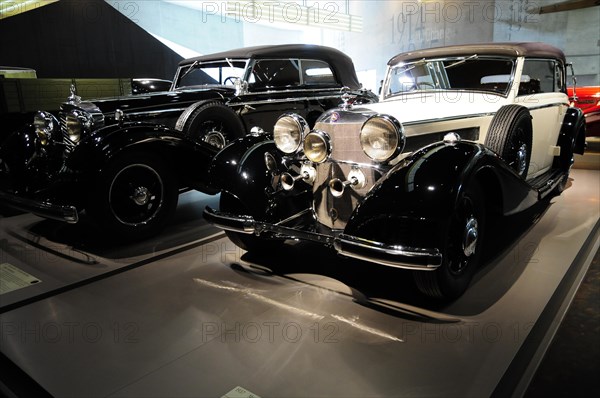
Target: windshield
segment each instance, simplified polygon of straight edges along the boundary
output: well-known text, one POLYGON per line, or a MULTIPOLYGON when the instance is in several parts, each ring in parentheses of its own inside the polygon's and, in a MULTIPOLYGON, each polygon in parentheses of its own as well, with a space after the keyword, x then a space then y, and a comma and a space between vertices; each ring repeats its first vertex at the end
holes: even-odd
POLYGON ((179 71, 175 88, 179 88, 195 86, 210 85, 223 85, 234 86, 235 79, 243 79, 246 68, 246 61, 240 61, 224 60, 219 61, 204 63, 195 62, 190 65, 183 66, 179 71))
POLYGON ((428 60, 424 59, 408 63, 401 63, 390 68, 385 88, 385 97, 390 97, 416 91, 445 90, 469 90, 490 92, 507 95, 513 74, 514 60, 505 58, 482 58, 475 55, 467 57, 428 60))

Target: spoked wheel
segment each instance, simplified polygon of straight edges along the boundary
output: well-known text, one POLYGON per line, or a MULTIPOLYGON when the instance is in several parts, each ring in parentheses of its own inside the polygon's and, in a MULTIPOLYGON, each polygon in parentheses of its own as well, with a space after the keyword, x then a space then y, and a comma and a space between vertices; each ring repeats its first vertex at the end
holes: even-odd
POLYGON ((234 139, 245 135, 245 129, 243 124, 237 114, 230 107, 218 102, 209 102, 194 108, 192 107, 187 111, 182 114, 176 124, 176 128, 182 131, 189 137, 197 142, 204 142, 218 149, 221 149, 234 139))
POLYGON ((92 196, 88 210, 97 222, 120 238, 130 239, 141 239, 157 233, 163 228, 175 209, 178 197, 177 187, 168 169, 158 160, 149 156, 133 154, 129 156, 122 156, 110 163, 100 177, 92 196))
POLYGON ((531 116, 528 110, 522 106, 512 105, 501 107, 492 120, 485 141, 485 145, 494 151, 522 178, 526 178, 529 168, 531 156, 532 140, 532 129, 531 116))
POLYGON ((216 122, 212 120, 208 120, 199 127, 200 135, 203 141, 210 145, 215 147, 221 149, 225 147, 228 141, 225 134, 223 124, 216 122))
MULTIPOLYGON (((267 253, 277 249, 281 246, 284 241, 280 239, 274 239, 263 236, 257 236, 253 234, 248 234, 231 231, 225 231, 228 238, 237 246, 249 252, 256 252, 267 253)), ((234 196, 226 192, 222 192, 220 199, 220 211, 222 212, 240 215, 252 215, 242 201, 234 196)))
POLYGON ((483 241, 483 234, 485 226, 485 210, 483 204, 483 196, 479 185, 473 183, 463 195, 451 220, 446 244, 443 253, 443 261, 441 266, 434 271, 413 271, 413 275, 418 288, 423 293, 431 297, 446 300, 452 300, 462 295, 468 286, 480 261, 483 241))

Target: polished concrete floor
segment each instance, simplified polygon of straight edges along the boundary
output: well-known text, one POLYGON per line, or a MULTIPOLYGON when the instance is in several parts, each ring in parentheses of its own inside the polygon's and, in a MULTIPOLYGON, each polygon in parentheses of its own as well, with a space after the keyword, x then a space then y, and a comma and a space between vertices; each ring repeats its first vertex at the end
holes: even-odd
POLYGON ((424 299, 416 293, 406 273, 335 256, 331 251, 308 243, 289 244, 276 252, 250 255, 235 247, 222 233, 201 221, 200 210, 217 199, 194 193, 187 193, 178 209, 178 219, 159 237, 134 245, 119 246, 103 244, 102 236, 83 225, 69 226, 46 221, 29 214, 0 218, 0 263, 9 264, 42 282, 0 295, 1 354, 43 390, 54 396, 222 396, 247 395, 293 397, 316 396, 482 396, 525 390, 599 244, 598 227, 600 216, 600 172, 574 169, 570 186, 563 194, 524 213, 497 221, 488 234, 485 263, 465 295, 449 305, 424 299))

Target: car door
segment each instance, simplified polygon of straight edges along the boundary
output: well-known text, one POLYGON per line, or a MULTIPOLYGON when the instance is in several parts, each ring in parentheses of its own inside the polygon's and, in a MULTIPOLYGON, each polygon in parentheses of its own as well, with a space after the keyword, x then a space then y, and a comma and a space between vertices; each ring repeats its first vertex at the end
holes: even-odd
POLYGON ((569 105, 567 95, 565 91, 565 82, 564 69, 561 63, 553 59, 525 59, 522 72, 516 103, 526 106, 529 110, 532 117, 533 135, 532 152, 528 176, 533 177, 547 171, 552 165, 554 157, 557 153, 556 144, 564 116, 569 105))

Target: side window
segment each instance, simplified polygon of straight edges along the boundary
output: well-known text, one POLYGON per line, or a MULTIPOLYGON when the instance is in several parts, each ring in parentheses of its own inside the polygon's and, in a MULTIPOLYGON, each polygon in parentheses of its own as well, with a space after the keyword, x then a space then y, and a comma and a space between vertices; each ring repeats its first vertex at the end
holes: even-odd
POLYGON ((555 78, 556 86, 554 91, 557 91, 566 93, 566 81, 565 68, 560 63, 556 63, 555 66, 555 73, 556 77, 555 78))
POLYGON ((287 59, 283 60, 259 60, 255 62, 249 78, 249 88, 256 90, 279 88, 292 88, 300 85, 300 75, 299 60, 295 59, 287 59))
POLYGON ((330 67, 326 62, 315 60, 301 60, 302 72, 302 77, 304 85, 313 86, 337 86, 337 82, 330 67))
POLYGON ((518 95, 524 95, 540 93, 548 93, 558 91, 561 84, 558 73, 559 68, 556 61, 552 60, 525 59, 518 95))

